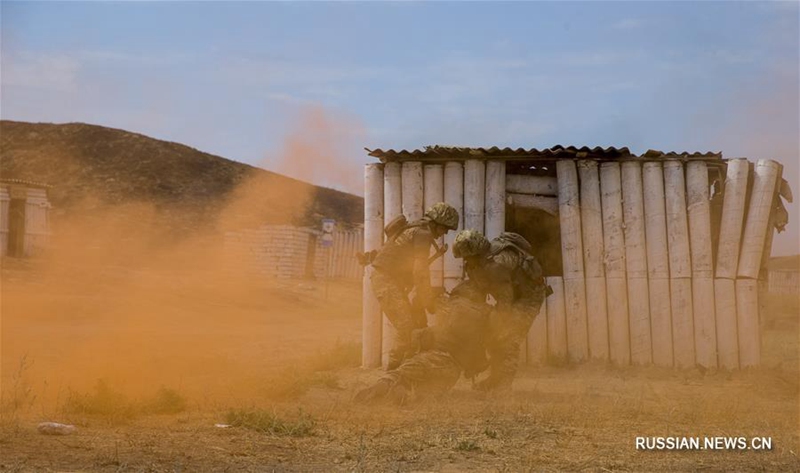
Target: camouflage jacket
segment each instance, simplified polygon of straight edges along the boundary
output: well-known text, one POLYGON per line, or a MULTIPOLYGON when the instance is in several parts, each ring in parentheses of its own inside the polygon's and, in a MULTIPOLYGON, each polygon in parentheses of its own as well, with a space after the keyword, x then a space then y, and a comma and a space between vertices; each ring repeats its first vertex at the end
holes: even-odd
POLYGON ((518 250, 512 247, 501 248, 494 240, 488 256, 477 265, 467 264, 465 269, 470 280, 474 281, 485 293, 490 294, 497 302, 497 309, 503 309, 518 301, 535 297, 537 292, 543 290, 544 286, 543 274, 540 264, 531 256, 526 257, 518 250))
POLYGON ((430 249, 434 242, 428 221, 424 219, 410 223, 408 227, 393 239, 387 241, 377 254, 372 262, 373 267, 390 275, 400 285, 408 290, 416 288, 417 295, 424 302, 431 298, 430 276, 428 260, 430 255, 430 249))
POLYGON ((437 313, 437 321, 435 325, 426 330, 431 330, 430 348, 447 352, 459 363, 467 377, 474 376, 487 368, 486 349, 487 335, 489 331, 489 312, 491 308, 483 302, 478 302, 465 297, 456 296, 449 299, 437 313))

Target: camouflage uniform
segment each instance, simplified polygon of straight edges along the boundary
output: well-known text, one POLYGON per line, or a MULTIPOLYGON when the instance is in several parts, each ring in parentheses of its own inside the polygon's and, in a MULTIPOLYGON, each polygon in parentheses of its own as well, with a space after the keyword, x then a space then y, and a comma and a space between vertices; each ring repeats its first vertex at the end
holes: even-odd
POLYGON ((483 302, 483 294, 476 290, 469 290, 464 283, 462 289, 455 288, 451 297, 440 310, 435 325, 416 332, 417 346, 421 351, 406 360, 396 369, 387 372, 376 384, 359 392, 356 396, 356 401, 362 402, 386 396, 392 397, 399 402, 403 402, 410 390, 421 396, 441 394, 454 386, 463 372, 468 376, 473 376, 487 367, 485 355, 486 343, 485 338, 489 323, 488 316, 490 307, 483 302))
POLYGON ((496 300, 496 306, 490 318, 490 338, 488 345, 490 375, 477 386, 482 389, 492 389, 500 387, 510 387, 518 368, 520 348, 545 298, 545 287, 540 265, 531 256, 526 257, 516 248, 505 244, 495 239, 485 257, 477 260, 467 261, 465 268, 469 278, 496 300), (524 265, 529 265, 527 272, 524 265))
POLYGON ((429 306, 432 299, 428 261, 431 245, 435 242, 428 221, 424 219, 412 223, 394 239, 387 242, 375 257, 372 264, 375 269, 371 276, 371 285, 373 292, 386 316, 397 332, 395 347, 389 354, 389 369, 395 368, 410 354, 412 331, 427 326, 425 306, 429 306), (414 307, 409 300, 409 295, 413 288, 417 292, 414 307))

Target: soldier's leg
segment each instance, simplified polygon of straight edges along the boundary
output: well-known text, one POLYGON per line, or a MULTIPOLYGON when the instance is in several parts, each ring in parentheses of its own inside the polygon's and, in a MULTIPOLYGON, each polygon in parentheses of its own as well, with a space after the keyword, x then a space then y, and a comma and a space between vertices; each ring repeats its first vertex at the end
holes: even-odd
POLYGON ((461 374, 461 368, 449 353, 436 350, 432 350, 419 353, 404 362, 396 372, 398 374, 396 383, 390 388, 390 396, 398 403, 404 402, 410 391, 415 392, 419 397, 423 398, 434 395, 439 395, 451 389, 457 382, 461 374))
POLYGON ((496 320, 492 325, 492 329, 487 349, 490 359, 490 373, 488 378, 478 384, 478 388, 486 390, 501 388, 510 388, 519 366, 519 357, 521 346, 526 337, 534 318, 538 312, 538 307, 531 303, 517 303, 510 310, 503 314, 496 314, 496 320))
POLYGON ((371 279, 373 293, 380 303, 381 309, 397 332, 394 347, 390 352, 388 365, 387 369, 391 370, 397 368, 404 359, 413 353, 412 332, 415 327, 411 305, 404 289, 394 282, 391 277, 378 271, 373 271, 371 279))
POLYGON ((389 371, 373 385, 360 391, 353 399, 357 402, 368 402, 389 396, 396 403, 401 404, 405 402, 410 392, 415 391, 421 396, 443 393, 453 387, 460 377, 461 369, 455 361, 448 353, 434 350, 419 353, 407 359, 396 369, 389 371))

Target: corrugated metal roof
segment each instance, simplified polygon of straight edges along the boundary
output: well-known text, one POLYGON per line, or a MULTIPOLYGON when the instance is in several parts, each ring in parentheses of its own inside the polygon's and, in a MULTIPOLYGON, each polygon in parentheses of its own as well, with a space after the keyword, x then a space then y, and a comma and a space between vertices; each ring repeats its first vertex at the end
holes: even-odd
POLYGON ((48 184, 44 183, 26 180, 22 179, 0 178, 0 183, 4 184, 21 185, 32 187, 36 187, 40 188, 49 189, 53 187, 48 184))
POLYGON ((649 159, 722 159, 722 152, 708 152, 704 153, 694 152, 665 152, 650 150, 640 156, 633 155, 627 147, 618 148, 614 147, 581 147, 557 145, 546 149, 503 148, 463 147, 432 145, 426 146, 422 149, 408 150, 378 149, 372 150, 365 148, 369 155, 378 158, 383 162, 396 161, 444 161, 474 159, 539 160, 576 159, 574 158, 606 160, 640 158, 649 159))

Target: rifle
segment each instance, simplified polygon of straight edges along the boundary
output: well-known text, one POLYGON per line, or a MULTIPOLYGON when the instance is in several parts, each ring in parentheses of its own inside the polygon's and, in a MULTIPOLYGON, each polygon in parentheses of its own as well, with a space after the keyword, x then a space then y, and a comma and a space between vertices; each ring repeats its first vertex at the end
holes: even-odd
POLYGON ((440 248, 434 239, 433 246, 435 250, 434 254, 429 257, 428 261, 428 265, 432 264, 435 261, 446 253, 448 249, 448 245, 445 243, 440 248))
MULTIPOLYGON (((364 253, 359 252, 355 254, 358 261, 361 266, 367 266, 371 264, 374 260, 379 250, 371 250, 371 251, 364 253)), ((440 248, 434 240, 433 245, 435 249, 434 254, 429 257, 428 261, 428 265, 432 264, 435 261, 446 253, 448 249, 448 244, 443 244, 440 248)))

